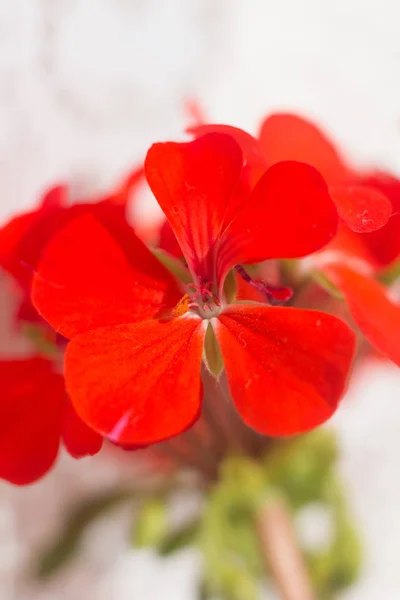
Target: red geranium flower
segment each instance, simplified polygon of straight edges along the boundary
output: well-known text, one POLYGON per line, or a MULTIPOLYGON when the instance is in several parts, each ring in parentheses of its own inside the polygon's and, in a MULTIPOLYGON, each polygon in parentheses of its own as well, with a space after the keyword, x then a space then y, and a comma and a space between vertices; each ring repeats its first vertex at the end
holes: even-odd
MULTIPOLYGON (((372 345, 386 356, 400 366, 400 354, 398 344, 400 333, 400 306, 391 299, 385 286, 373 279, 374 272, 384 269, 400 257, 400 181, 389 174, 379 172, 363 173, 347 165, 334 145, 319 129, 309 122, 294 115, 276 114, 266 119, 261 128, 259 140, 264 155, 270 162, 284 158, 296 158, 312 164, 321 171, 336 192, 336 200, 345 189, 365 191, 358 197, 367 199, 364 216, 368 221, 380 226, 375 228, 352 228, 349 222, 345 220, 349 228, 341 224, 339 234, 327 250, 333 249, 322 269, 324 273, 342 292, 355 322, 372 345), (371 192, 384 196, 390 200, 392 209, 389 221, 379 219, 379 213, 371 211, 370 199, 374 197, 371 192)), ((384 205, 380 203, 375 205, 381 209, 384 205)))
POLYGON ((344 296, 354 320, 368 341, 381 353, 400 366, 400 348, 399 344, 400 334, 400 305, 391 298, 385 286, 362 271, 362 263, 349 266, 344 263, 333 261, 325 264, 322 268, 323 273, 337 286, 344 296))
POLYGON ((183 296, 173 278, 132 234, 116 239, 92 216, 78 217, 55 236, 43 254, 33 284, 33 304, 57 331, 71 339, 66 351, 65 372, 68 391, 79 416, 98 432, 121 444, 143 444, 164 440, 191 426, 200 413, 202 392, 200 373, 206 335, 217 336, 233 401, 246 423, 264 434, 288 435, 311 429, 331 417, 343 392, 354 352, 354 335, 344 323, 330 315, 314 311, 249 304, 228 304, 224 291, 225 276, 233 266, 278 257, 301 257, 320 248, 335 235, 338 217, 324 181, 314 168, 294 161, 276 164, 265 173, 249 197, 239 192, 243 165, 241 149, 229 135, 210 134, 189 143, 155 144, 148 153, 145 165, 147 180, 176 235, 193 279, 183 296))
POLYGON ((396 349, 400 331, 398 326, 400 307, 389 298, 385 287, 373 279, 374 272, 384 269, 398 259, 400 254, 400 181, 389 174, 379 172, 363 173, 349 165, 335 146, 320 129, 310 122, 294 114, 279 113, 270 115, 263 122, 257 139, 239 129, 224 125, 199 125, 188 130, 196 135, 200 135, 209 130, 227 131, 240 143, 251 171, 252 179, 256 180, 264 167, 283 160, 298 160, 312 165, 320 171, 329 185, 329 190, 342 218, 337 235, 324 252, 322 259, 323 271, 342 292, 355 321, 368 340, 381 352, 399 364, 399 355, 396 349))
POLYGON ((50 468, 56 459, 61 438, 70 455, 77 458, 98 453, 102 445, 102 437, 86 425, 76 413, 66 394, 64 379, 58 365, 61 347, 66 344, 60 340, 57 348, 54 335, 48 330, 48 326, 32 305, 30 297, 32 278, 44 247, 54 234, 73 218, 81 214, 95 214, 98 219, 104 221, 118 236, 120 229, 130 229, 125 220, 126 202, 133 187, 142 176, 143 168, 136 171, 112 194, 95 203, 86 202, 69 206, 66 186, 56 186, 46 193, 38 209, 17 216, 0 229, 0 264, 15 280, 24 295, 17 314, 18 320, 33 323, 38 326, 38 334, 46 344, 53 343, 55 355, 54 360, 38 357, 26 359, 12 359, 0 360, 0 383, 2 391, 0 406, 0 477, 16 484, 27 484, 43 476, 50 468))
POLYGON ((21 321, 36 322, 41 319, 31 303, 30 292, 32 278, 43 248, 52 236, 70 220, 80 214, 91 211, 100 219, 118 223, 125 220, 127 202, 132 192, 143 176, 143 167, 132 172, 125 181, 110 194, 92 201, 85 200, 70 205, 67 185, 58 185, 50 188, 43 198, 38 208, 14 217, 0 229, 0 267, 10 274, 16 282, 23 294, 22 302, 16 317, 21 321))
POLYGON ((303 162, 313 166, 320 172, 328 184, 330 193, 340 216, 349 228, 353 231, 362 233, 371 232, 381 228, 387 223, 393 212, 391 195, 387 187, 376 185, 372 178, 362 177, 347 165, 334 146, 318 128, 308 121, 292 114, 277 113, 267 117, 263 122, 257 139, 246 132, 235 127, 224 125, 204 124, 189 128, 188 132, 198 136, 210 131, 220 131, 228 133, 234 137, 243 150, 250 172, 251 181, 256 181, 266 168, 281 161, 292 160, 303 162))
POLYGON ((0 477, 12 483, 19 485, 28 484, 42 477, 53 465, 57 456, 61 440, 71 456, 77 458, 98 453, 102 444, 102 437, 86 425, 77 415, 66 395, 63 376, 56 371, 52 362, 39 356, 29 358, 0 361, 1 400, 0 405, 0 477))
POLYGON ((346 199, 346 191, 350 192, 348 208, 350 212, 350 221, 344 214, 344 222, 355 232, 363 233, 357 236, 369 254, 370 262, 376 267, 385 267, 396 259, 400 253, 400 180, 387 173, 377 171, 365 172, 356 169, 347 163, 333 144, 322 131, 310 122, 295 115, 287 114, 274 114, 265 119, 260 130, 259 140, 262 151, 269 165, 278 160, 290 159, 301 160, 316 167, 324 177, 333 191, 333 199, 340 202, 346 199), (360 216, 361 226, 352 226, 352 218, 356 218, 360 216), (382 199, 385 198, 390 201, 391 209, 382 199), (359 204, 353 205, 358 198, 359 204))
POLYGON ((366 198, 371 198, 371 191, 380 193, 390 200, 392 207, 392 213, 387 224, 371 215, 364 215, 370 220, 381 226, 373 230, 365 229, 360 233, 352 231, 342 224, 337 238, 331 248, 342 253, 335 256, 333 252, 322 270, 342 292, 355 322, 372 345, 400 366, 400 355, 398 344, 400 333, 400 306, 391 299, 385 287, 373 278, 373 273, 393 263, 400 256, 400 181, 389 174, 380 172, 362 173, 347 165, 334 146, 321 131, 309 122, 294 115, 278 114, 265 119, 260 132, 260 144, 265 156, 271 161, 295 157, 319 168, 328 182, 335 186, 338 194, 345 189, 363 189, 366 198), (356 260, 346 260, 346 255, 362 259, 363 263, 356 260))

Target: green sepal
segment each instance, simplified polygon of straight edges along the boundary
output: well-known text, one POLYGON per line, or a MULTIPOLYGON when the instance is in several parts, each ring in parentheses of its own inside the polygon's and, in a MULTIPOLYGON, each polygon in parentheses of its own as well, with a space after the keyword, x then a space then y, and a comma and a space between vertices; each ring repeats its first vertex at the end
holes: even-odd
POLYGON ((219 378, 224 367, 223 359, 220 348, 211 323, 209 323, 207 329, 205 337, 204 350, 204 359, 207 367, 209 371, 214 377, 219 378))
POLYGON ((162 250, 158 249, 152 249, 153 253, 163 266, 169 271, 176 277, 185 284, 191 283, 192 279, 191 275, 189 271, 183 264, 180 260, 174 257, 162 250))
POLYGON ((237 291, 237 284, 234 270, 232 268, 225 279, 223 290, 226 302, 229 304, 233 303, 236 299, 237 291))
POLYGON ((314 271, 312 274, 312 279, 329 294, 333 297, 343 301, 344 297, 338 288, 333 284, 329 278, 324 275, 321 271, 314 271))
POLYGON ((380 273, 378 278, 380 282, 386 286, 389 286, 395 283, 400 277, 400 261, 397 261, 391 265, 384 270, 380 273))

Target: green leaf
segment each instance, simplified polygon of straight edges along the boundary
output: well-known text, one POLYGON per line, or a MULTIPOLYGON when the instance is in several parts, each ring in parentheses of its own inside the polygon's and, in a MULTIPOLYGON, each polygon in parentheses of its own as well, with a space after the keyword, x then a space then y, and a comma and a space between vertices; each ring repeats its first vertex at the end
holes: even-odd
POLYGON ((231 600, 252 600, 258 598, 257 583, 262 572, 258 541, 254 526, 254 515, 261 499, 268 491, 268 483, 261 465, 249 458, 239 457, 230 457, 223 462, 220 469, 220 479, 210 492, 204 511, 198 544, 203 554, 204 576, 208 589, 219 597, 231 600))
POLYGON ((143 502, 139 514, 135 520, 134 527, 133 542, 136 547, 150 547, 158 545, 166 536, 168 529, 167 511, 165 501, 155 497, 152 497, 143 502))
POLYGON ((359 574, 362 556, 362 550, 359 538, 348 508, 342 484, 332 469, 329 476, 325 479, 320 501, 329 512, 332 520, 332 532, 324 547, 314 551, 305 550, 307 563, 318 598, 322 600, 335 600, 339 592, 353 583, 359 574))
POLYGON ((107 513, 108 511, 133 497, 131 491, 121 489, 117 489, 85 499, 85 500, 77 505, 70 513, 62 530, 53 541, 52 541, 39 553, 39 557, 34 568, 34 574, 37 578, 44 579, 52 575, 59 569, 69 562, 77 551, 83 535, 86 529, 93 521, 107 513))
POLYGON ((200 526, 200 521, 196 519, 182 526, 170 534, 166 536, 162 542, 158 547, 158 551, 160 555, 165 556, 172 554, 177 551, 178 551, 187 546, 195 544, 196 542, 200 526))
POLYGON ((325 484, 337 459, 337 445, 335 437, 329 430, 321 428, 309 434, 303 435, 295 439, 278 443, 273 451, 266 455, 266 471, 272 484, 285 495, 289 503, 295 508, 302 506, 307 503, 321 499, 325 489, 325 484))

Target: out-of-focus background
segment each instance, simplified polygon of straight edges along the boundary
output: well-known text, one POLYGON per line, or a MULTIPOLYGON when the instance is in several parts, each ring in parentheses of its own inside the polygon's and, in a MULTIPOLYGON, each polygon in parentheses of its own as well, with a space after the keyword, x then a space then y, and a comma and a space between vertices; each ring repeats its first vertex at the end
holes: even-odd
MULTIPOLYGON (((361 164, 383 165, 400 174, 400 38, 398 31, 400 8, 397 0, 338 0, 329 3, 318 0, 247 0, 0 0, 0 221, 35 204, 46 186, 59 181, 69 181, 79 195, 104 190, 136 164, 153 141, 181 137, 188 118, 184 102, 196 98, 211 121, 229 123, 254 132, 262 117, 272 110, 288 109, 313 118, 331 131, 347 153, 361 164)), ((149 552, 131 550, 126 537, 126 514, 106 518, 87 532, 81 557, 58 578, 37 589, 24 582, 24 568, 31 551, 56 528, 69 502, 97 488, 136 476, 130 457, 118 464, 108 453, 77 463, 63 456, 57 469, 39 483, 23 489, 0 483, 0 600, 70 600, 85 597, 95 600, 167 599, 190 600, 195 597, 193 583, 200 565, 197 554, 189 551, 162 562, 149 552)), ((400 597, 398 558, 400 551, 400 398, 400 373, 387 363, 375 364, 360 373, 333 424, 339 432, 342 450, 341 467, 352 507, 365 542, 366 556, 361 581, 342 597, 347 600, 394 599, 400 597)), ((7 321, 6 292, 2 290, 2 320, 7 321)))

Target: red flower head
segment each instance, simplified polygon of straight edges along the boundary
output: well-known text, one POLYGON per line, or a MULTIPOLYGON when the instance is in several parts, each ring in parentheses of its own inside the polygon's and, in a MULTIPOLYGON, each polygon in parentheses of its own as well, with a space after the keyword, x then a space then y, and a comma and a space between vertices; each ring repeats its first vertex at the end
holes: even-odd
POLYGON ((77 458, 98 453, 102 444, 102 437, 90 428, 79 418, 66 396, 63 376, 56 371, 51 362, 41 357, 34 357, 26 359, 0 361, 0 376, 2 396, 0 406, 0 477, 12 483, 20 485, 31 483, 44 475, 52 466, 57 456, 61 438, 70 455, 77 458))
POLYGON ((400 331, 400 303, 391 298, 389 292, 384 285, 364 272, 362 263, 354 263, 350 260, 349 265, 334 260, 325 264, 320 268, 323 272, 342 293, 354 320, 368 341, 381 353, 400 366, 400 349, 399 345, 400 331))
POLYGON ((92 212, 100 219, 118 222, 125 220, 125 214, 127 202, 132 191, 143 176, 143 169, 139 168, 131 173, 127 179, 111 195, 102 197, 94 202, 83 201, 70 205, 68 189, 65 185, 58 185, 50 188, 44 196, 38 208, 13 218, 0 229, 0 267, 10 274, 24 294, 17 316, 20 321, 36 322, 41 320, 31 303, 30 292, 32 278, 43 249, 52 236, 67 223, 76 216, 87 212, 92 212))
POLYGON ((293 160, 303 162, 313 166, 321 173, 329 186, 330 194, 343 221, 352 231, 361 233, 372 232, 380 229, 387 223, 394 211, 391 203, 392 197, 387 186, 376 185, 370 177, 362 177, 346 164, 334 146, 319 129, 310 122, 296 115, 281 113, 269 115, 263 122, 257 139, 246 132, 237 128, 225 125, 203 124, 189 128, 188 132, 198 136, 210 131, 220 131, 228 133, 234 137, 243 150, 250 173, 250 181, 255 182, 265 169, 281 161, 293 160))
POLYGON ((391 300, 385 287, 373 279, 372 274, 393 263, 400 256, 400 181, 383 172, 360 173, 346 164, 332 143, 322 132, 309 122, 293 115, 280 114, 269 117, 264 121, 260 134, 260 143, 265 155, 272 161, 295 156, 319 168, 331 185, 331 192, 335 201, 347 198, 351 201, 349 208, 352 215, 360 214, 365 227, 354 227, 345 219, 347 226, 342 224, 338 235, 331 247, 335 252, 329 253, 323 268, 324 273, 343 293, 355 322, 372 345, 400 366, 400 353, 398 347, 400 332, 400 306, 391 300), (391 208, 388 216, 381 198, 388 198, 391 208), (351 204, 358 197, 361 205, 351 204), (351 192, 346 197, 346 190, 351 192))
POLYGON ((146 177, 179 242, 193 280, 184 291, 131 232, 117 238, 92 216, 78 217, 56 235, 44 251, 33 285, 33 301, 38 310, 56 329, 71 340, 66 350, 65 371, 67 388, 78 414, 94 429, 117 443, 141 445, 166 439, 188 428, 200 414, 202 391, 200 368, 208 338, 218 340, 233 401, 246 423, 260 432, 272 435, 288 435, 311 429, 331 417, 343 392, 354 352, 354 335, 345 324, 330 315, 319 312, 254 304, 229 304, 223 286, 231 267, 278 257, 290 258, 304 256, 324 246, 336 232, 338 218, 323 179, 313 167, 292 161, 275 164, 261 178, 250 195, 242 189, 243 158, 238 144, 226 134, 209 134, 189 143, 155 144, 148 152, 145 165, 146 177))
POLYGON ((198 125, 188 130, 196 135, 201 135, 207 131, 225 131, 233 135, 241 146, 246 158, 252 180, 257 180, 264 167, 285 160, 298 160, 312 165, 319 170, 329 185, 330 194, 342 219, 337 236, 322 255, 322 268, 325 274, 343 293, 353 317, 367 339, 381 352, 400 365, 400 357, 396 347, 400 332, 400 306, 389 298, 385 287, 373 279, 373 274, 393 265, 400 255, 400 180, 388 174, 374 171, 370 173, 359 172, 347 163, 335 146, 321 130, 309 121, 293 114, 277 113, 267 117, 262 124, 257 139, 239 129, 224 125, 198 125))
MULTIPOLYGON (((98 453, 102 445, 102 437, 86 425, 76 413, 66 394, 64 379, 58 368, 60 349, 54 344, 54 360, 38 357, 26 359, 8 359, 0 361, 0 381, 2 393, 0 408, 0 477, 16 484, 30 483, 44 475, 55 461, 61 440, 71 456, 77 458, 98 453)), ((36 210, 17 216, 0 229, 0 265, 11 275, 22 291, 23 297, 17 316, 20 321, 34 323, 38 326, 37 333, 41 343, 52 343, 56 339, 47 339, 51 335, 56 338, 31 303, 30 297, 32 278, 44 247, 54 234, 78 215, 93 214, 115 231, 129 227, 124 216, 128 195, 144 172, 140 169, 136 171, 111 195, 95 203, 84 203, 69 205, 66 186, 57 186, 49 190, 36 210)))
POLYGON ((287 158, 295 156, 319 168, 331 186, 335 202, 348 198, 350 215, 360 215, 365 227, 355 227, 345 219, 346 224, 341 224, 339 234, 330 247, 333 251, 323 256, 322 271, 342 292, 355 322, 372 345, 400 366, 400 354, 398 343, 400 332, 400 306, 390 298, 384 286, 373 278, 374 273, 392 264, 400 256, 400 181, 385 173, 360 173, 346 164, 330 140, 310 122, 293 115, 280 114, 269 117, 264 121, 260 134, 260 143, 265 155, 271 160, 281 160, 283 155, 287 158), (391 211, 387 214, 382 198, 390 200, 391 211), (351 204, 357 196, 361 203, 351 204))

